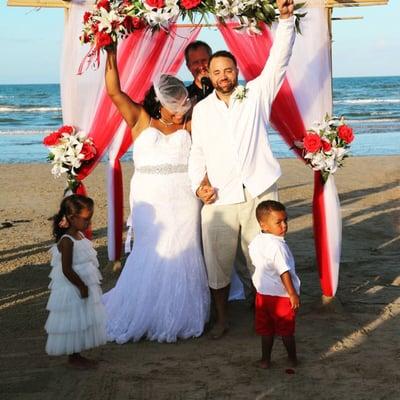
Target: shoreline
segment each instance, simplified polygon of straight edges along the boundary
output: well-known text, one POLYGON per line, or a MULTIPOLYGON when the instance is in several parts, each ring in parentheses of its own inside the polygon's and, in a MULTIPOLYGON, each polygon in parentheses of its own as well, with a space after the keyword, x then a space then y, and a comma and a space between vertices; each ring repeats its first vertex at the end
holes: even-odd
MULTIPOLYGON (((329 393, 328 399, 374 400, 382 398, 396 400, 400 389, 399 350, 397 342, 400 313, 400 273, 398 268, 400 235, 400 206, 399 202, 400 156, 368 156, 346 158, 344 166, 334 175, 342 208, 343 240, 340 277, 337 296, 342 308, 333 313, 320 308, 321 294, 315 262, 311 211, 313 187, 313 171, 292 158, 280 159, 283 174, 279 181, 280 200, 287 206, 289 221, 287 240, 295 258, 297 271, 302 282, 301 306, 297 321, 296 338, 300 363, 294 374, 287 374, 286 354, 279 339, 274 343, 272 368, 266 371, 255 368, 252 363, 259 358, 259 339, 253 331, 251 310, 241 302, 230 303, 230 331, 221 341, 209 340, 208 335, 171 344, 163 344, 146 341, 121 345, 111 343, 85 353, 101 361, 96 371, 81 372, 67 369, 65 357, 49 357, 43 352, 46 339, 44 328, 50 269, 48 249, 52 244, 49 218, 56 212, 66 180, 52 178, 49 164, 0 164, 0 223, 9 221, 11 226, 0 225, 0 312, 1 340, 0 390, 6 400, 54 400, 105 398, 147 400, 197 399, 234 400, 291 398, 300 400, 321 397, 321 393, 329 393)), ((96 201, 93 221, 94 245, 97 251, 103 276, 103 292, 113 287, 117 277, 107 259, 106 165, 102 162, 85 181, 89 195, 96 201)), ((128 195, 133 163, 122 162, 124 187, 124 217, 128 216, 128 195)))

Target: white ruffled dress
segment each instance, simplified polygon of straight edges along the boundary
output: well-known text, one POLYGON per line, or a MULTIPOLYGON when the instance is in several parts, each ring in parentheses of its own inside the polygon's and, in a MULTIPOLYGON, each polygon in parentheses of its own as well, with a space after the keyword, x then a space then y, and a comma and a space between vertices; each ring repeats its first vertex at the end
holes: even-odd
POLYGON ((81 298, 78 288, 67 279, 62 271, 61 255, 56 244, 50 250, 52 257, 51 263, 52 269, 50 275, 51 281, 49 287, 51 291, 46 309, 50 312, 45 326, 48 336, 46 347, 46 352, 50 355, 68 355, 92 348, 106 343, 106 316, 104 307, 101 300, 102 294, 100 283, 102 278, 98 266, 97 253, 88 239, 82 235, 82 239, 78 240, 66 234, 73 242, 73 269, 88 287, 89 296, 85 299, 81 298))

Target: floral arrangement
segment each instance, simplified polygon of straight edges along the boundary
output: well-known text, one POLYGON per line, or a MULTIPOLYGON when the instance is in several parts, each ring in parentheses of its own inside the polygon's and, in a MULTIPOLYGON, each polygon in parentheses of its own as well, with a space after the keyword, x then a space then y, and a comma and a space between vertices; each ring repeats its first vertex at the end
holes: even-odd
POLYGON ((316 123, 307 133, 300 143, 295 143, 296 146, 303 149, 303 157, 313 170, 320 171, 325 183, 329 175, 335 173, 337 169, 343 165, 343 161, 348 155, 348 151, 350 144, 354 139, 354 134, 352 128, 347 125, 343 117, 331 117, 327 114, 321 123, 316 123))
MULTIPOLYGON (((200 16, 200 21, 207 18, 209 14, 215 15, 220 22, 225 23, 228 19, 239 23, 238 29, 242 29, 254 33, 260 33, 260 23, 263 22, 269 25, 277 18, 276 10, 277 6, 275 0, 142 0, 97 0, 93 10, 85 12, 83 19, 83 31, 80 39, 82 43, 91 43, 89 58, 97 57, 97 64, 99 51, 105 47, 116 44, 118 39, 126 37, 135 30, 142 29, 149 29, 153 30, 162 29, 168 31, 169 25, 178 19, 188 17, 193 24, 196 16, 200 16)), ((305 15, 296 13, 296 26, 299 30, 299 19, 305 15)), ((301 8, 305 3, 295 5, 296 10, 301 8)))
POLYGON ((233 93, 234 99, 236 99, 241 102, 242 101, 246 98, 248 90, 248 88, 242 85, 238 85, 235 89, 233 93))
POLYGON ((68 189, 75 192, 80 183, 77 177, 79 171, 82 166, 91 162, 94 158, 96 154, 96 149, 91 138, 88 138, 86 133, 82 131, 77 131, 74 127, 65 125, 50 134, 43 139, 43 144, 48 147, 49 151, 48 159, 53 165, 51 172, 56 178, 60 177, 63 173, 67 173, 67 179, 68 189))

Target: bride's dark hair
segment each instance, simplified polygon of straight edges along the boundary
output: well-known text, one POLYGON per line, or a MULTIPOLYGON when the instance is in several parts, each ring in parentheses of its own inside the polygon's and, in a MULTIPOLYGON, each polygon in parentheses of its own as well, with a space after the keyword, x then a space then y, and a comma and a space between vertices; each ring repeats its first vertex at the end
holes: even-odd
POLYGON ((154 86, 152 85, 145 95, 145 97, 143 101, 143 106, 145 110, 150 116, 151 118, 158 119, 161 117, 160 108, 161 110, 161 104, 159 100, 157 98, 155 93, 154 86))

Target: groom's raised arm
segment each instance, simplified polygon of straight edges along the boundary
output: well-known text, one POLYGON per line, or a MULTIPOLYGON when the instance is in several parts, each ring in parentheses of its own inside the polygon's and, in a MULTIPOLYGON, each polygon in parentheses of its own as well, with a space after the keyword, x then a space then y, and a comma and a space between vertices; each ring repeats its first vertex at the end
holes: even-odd
MULTIPOLYGON (((269 116, 271 106, 283 82, 291 55, 296 33, 295 32, 295 18, 293 15, 293 4, 291 4, 291 8, 287 9, 288 6, 284 4, 280 9, 281 13, 273 45, 272 46, 269 57, 260 75, 253 82, 260 90, 260 95, 265 104, 268 115, 269 116), (287 12, 283 13, 282 11, 286 6, 287 12)), ((289 3, 289 1, 284 1, 280 3, 289 3)))

